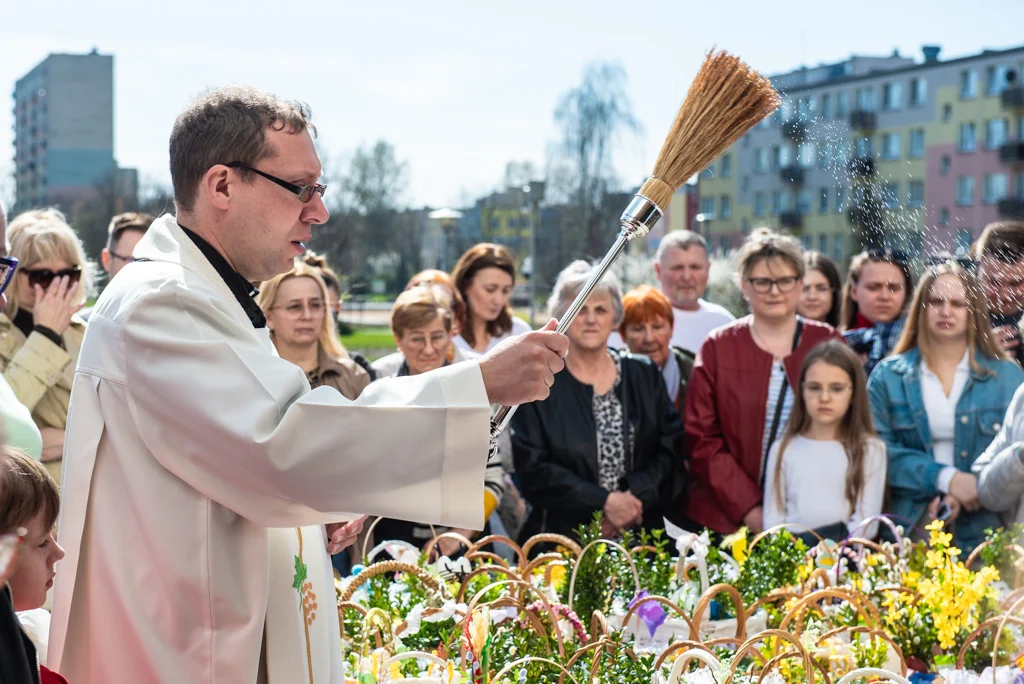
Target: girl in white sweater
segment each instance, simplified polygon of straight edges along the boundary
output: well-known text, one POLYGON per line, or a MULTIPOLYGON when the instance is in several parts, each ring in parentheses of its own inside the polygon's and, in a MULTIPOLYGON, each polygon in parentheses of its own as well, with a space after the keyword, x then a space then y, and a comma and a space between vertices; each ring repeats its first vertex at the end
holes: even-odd
POLYGON ((802 367, 799 392, 795 392, 792 410, 784 437, 771 446, 765 470, 764 495, 764 528, 790 523, 815 530, 824 537, 839 540, 852 533, 869 538, 877 534, 877 522, 865 527, 858 526, 860 522, 881 512, 885 489, 886 465, 885 444, 875 436, 862 363, 853 352, 842 342, 830 341, 819 345, 808 354, 802 367))

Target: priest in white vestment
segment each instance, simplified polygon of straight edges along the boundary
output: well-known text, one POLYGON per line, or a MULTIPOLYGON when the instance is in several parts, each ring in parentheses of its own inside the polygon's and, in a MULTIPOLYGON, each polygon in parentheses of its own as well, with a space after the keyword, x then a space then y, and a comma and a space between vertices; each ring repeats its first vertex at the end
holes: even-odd
POLYGON ((67 552, 57 571, 49 649, 51 666, 75 684, 252 684, 258 681, 339 684, 343 681, 337 612, 323 526, 368 514, 474 529, 483 527, 483 483, 492 403, 521 403, 545 397, 567 347, 564 337, 548 330, 513 340, 486 357, 418 376, 374 383, 353 403, 329 386, 311 391, 302 369, 276 356, 250 285, 288 270, 316 225, 328 220, 318 180, 321 170, 304 107, 238 86, 200 95, 176 120, 169 145, 177 215, 158 218, 134 251, 135 259, 110 282, 91 315, 72 392, 65 446, 59 540, 67 552))

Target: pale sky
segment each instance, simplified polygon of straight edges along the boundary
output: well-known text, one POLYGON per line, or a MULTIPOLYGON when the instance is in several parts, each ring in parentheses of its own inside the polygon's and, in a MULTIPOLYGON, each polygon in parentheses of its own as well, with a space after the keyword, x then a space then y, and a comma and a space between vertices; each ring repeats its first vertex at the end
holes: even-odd
POLYGON ((896 49, 919 60, 921 44, 940 44, 943 59, 1024 44, 1024 0, 860 0, 855 3, 817 0, 693 2, 686 0, 629 3, 604 0, 532 0, 515 3, 434 1, 284 3, 254 0, 243 3, 179 0, 174 3, 144 3, 137 0, 52 0, 37 8, 26 2, 5 2, 0 11, 0 82, 8 94, 0 112, 0 173, 8 177, 12 164, 11 94, 15 81, 51 52, 86 53, 94 47, 115 57, 115 155, 121 166, 139 168, 143 183, 168 183, 167 140, 174 117, 191 96, 209 86, 245 83, 310 103, 326 153, 339 158, 358 145, 386 138, 410 167, 409 205, 457 205, 497 188, 508 160, 530 160, 543 169, 546 147, 559 137, 551 115, 561 93, 579 83, 585 64, 597 60, 621 62, 628 74, 630 96, 644 133, 623 139, 613 161, 625 185, 639 183, 650 171, 662 141, 705 51, 713 46, 729 50, 767 74, 844 58, 852 53, 886 55, 896 49))

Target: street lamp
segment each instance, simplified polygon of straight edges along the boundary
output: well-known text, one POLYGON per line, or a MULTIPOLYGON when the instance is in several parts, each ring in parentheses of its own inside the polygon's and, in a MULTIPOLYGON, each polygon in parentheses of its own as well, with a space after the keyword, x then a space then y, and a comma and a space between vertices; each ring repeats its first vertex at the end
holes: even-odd
POLYGON ((530 202, 531 217, 530 254, 529 259, 530 263, 529 286, 530 310, 530 326, 535 327, 536 285, 539 271, 537 259, 537 237, 540 220, 539 205, 544 195, 545 181, 531 181, 521 188, 530 202))

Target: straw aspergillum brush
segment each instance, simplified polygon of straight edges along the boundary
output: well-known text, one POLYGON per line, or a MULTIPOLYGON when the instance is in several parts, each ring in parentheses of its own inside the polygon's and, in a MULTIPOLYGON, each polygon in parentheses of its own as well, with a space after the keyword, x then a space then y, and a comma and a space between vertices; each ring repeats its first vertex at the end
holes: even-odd
MULTIPOLYGON (((779 106, 780 100, 770 81, 753 70, 739 58, 722 51, 711 51, 707 55, 689 90, 658 156, 652 175, 643 184, 620 218, 621 231, 616 241, 559 322, 557 331, 565 334, 593 291, 629 241, 647 235, 663 214, 676 190, 696 173, 709 165, 716 157, 779 106)), ((495 415, 493 431, 495 436, 506 428, 516 407, 503 406, 495 415)))

